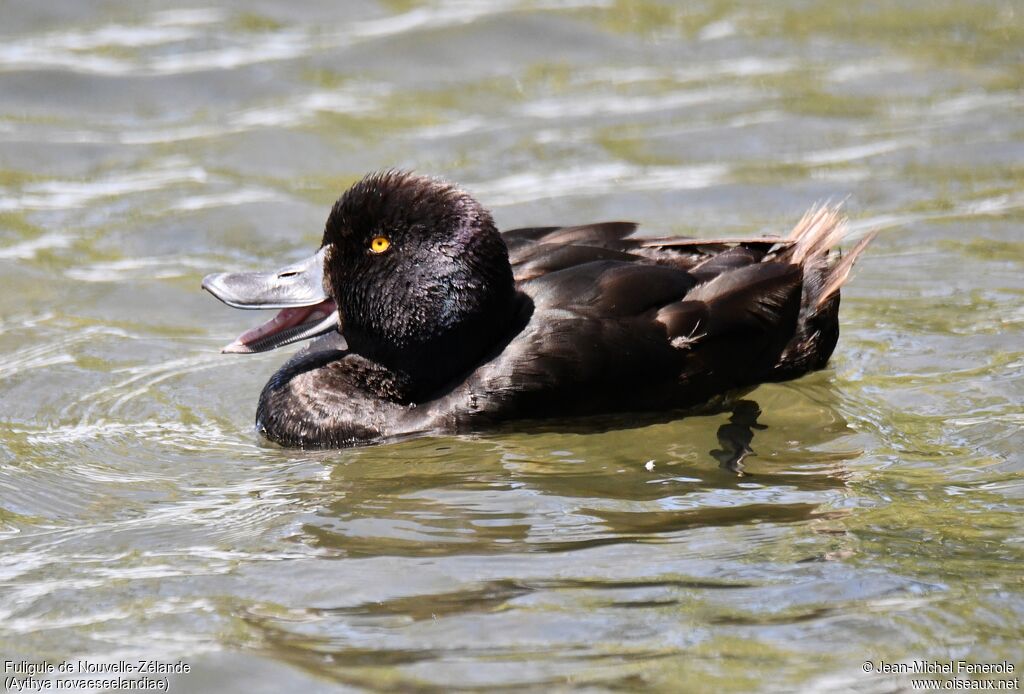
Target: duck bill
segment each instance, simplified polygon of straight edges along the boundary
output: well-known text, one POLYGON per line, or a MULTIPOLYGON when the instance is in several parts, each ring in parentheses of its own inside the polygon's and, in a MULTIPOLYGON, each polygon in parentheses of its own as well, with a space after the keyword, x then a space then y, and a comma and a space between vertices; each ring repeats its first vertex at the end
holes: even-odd
POLYGON ((317 337, 339 328, 339 318, 334 300, 326 300, 313 306, 282 309, 270 320, 241 334, 231 343, 222 348, 221 352, 227 354, 252 354, 272 350, 286 345, 317 337))
POLYGON ((249 310, 266 309, 279 309, 278 313, 268 321, 243 333, 230 344, 221 349, 222 353, 248 354, 268 351, 338 329, 340 323, 335 302, 329 297, 323 286, 323 263, 325 250, 321 250, 311 257, 273 272, 212 273, 203 279, 202 288, 230 307, 249 310))

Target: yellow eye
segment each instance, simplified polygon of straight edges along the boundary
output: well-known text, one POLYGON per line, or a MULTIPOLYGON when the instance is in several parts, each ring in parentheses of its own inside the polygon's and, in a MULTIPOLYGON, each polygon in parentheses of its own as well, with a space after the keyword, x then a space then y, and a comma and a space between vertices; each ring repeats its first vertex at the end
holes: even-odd
POLYGON ((383 253, 389 249, 391 245, 389 239, 383 236, 379 236, 374 238, 373 238, 370 244, 370 250, 377 255, 383 253))

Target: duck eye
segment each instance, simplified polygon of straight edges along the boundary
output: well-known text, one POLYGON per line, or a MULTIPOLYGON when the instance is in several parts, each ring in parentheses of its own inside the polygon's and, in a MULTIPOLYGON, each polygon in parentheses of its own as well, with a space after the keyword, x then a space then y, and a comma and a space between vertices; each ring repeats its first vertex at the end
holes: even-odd
POLYGON ((390 248, 391 244, 390 240, 386 237, 382 236, 378 236, 373 238, 370 244, 370 249, 373 253, 378 254, 384 253, 386 251, 390 248))

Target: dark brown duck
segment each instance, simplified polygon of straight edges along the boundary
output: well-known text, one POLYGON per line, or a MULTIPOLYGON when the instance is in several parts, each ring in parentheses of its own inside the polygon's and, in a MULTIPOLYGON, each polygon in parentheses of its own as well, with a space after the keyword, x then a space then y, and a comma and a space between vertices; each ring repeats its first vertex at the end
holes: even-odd
POLYGON ((339 199, 328 217, 320 251, 312 258, 274 273, 211 274, 202 286, 235 308, 283 308, 273 320, 242 335, 224 351, 254 353, 313 336, 319 339, 290 359, 264 387, 257 410, 257 428, 270 440, 292 447, 345 447, 421 432, 452 432, 486 427, 503 421, 616 413, 689 411, 718 405, 765 382, 789 380, 826 365, 838 339, 839 291, 869 237, 841 257, 835 251, 846 225, 835 207, 809 211, 787 237, 706 240, 634 237, 635 224, 621 222, 497 231, 490 214, 467 193, 450 184, 404 172, 389 171, 366 176, 339 199))

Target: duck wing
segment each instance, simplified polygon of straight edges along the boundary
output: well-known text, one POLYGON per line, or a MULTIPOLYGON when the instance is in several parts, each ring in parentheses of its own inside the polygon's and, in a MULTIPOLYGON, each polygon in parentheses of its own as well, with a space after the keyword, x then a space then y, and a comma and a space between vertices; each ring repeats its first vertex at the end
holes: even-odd
POLYGON ((554 226, 522 228, 505 231, 501 234, 512 254, 518 248, 534 244, 562 244, 599 245, 621 241, 633 235, 637 229, 637 223, 621 221, 612 221, 573 226, 554 226))
POLYGON ((630 222, 606 222, 572 227, 542 227, 515 229, 502 234, 509 251, 509 258, 516 282, 534 279, 545 274, 596 261, 608 260, 639 261, 644 257, 629 252, 636 244, 626 239, 636 231, 637 225, 630 222))
POLYGON ((491 360, 477 369, 454 397, 468 398, 471 410, 461 421, 688 408, 717 402, 765 382, 792 379, 826 364, 838 339, 839 288, 847 281, 853 264, 873 237, 869 234, 843 256, 834 251, 846 234, 845 219, 835 206, 826 206, 810 210, 786 238, 734 239, 636 239, 624 223, 522 231, 516 240, 518 264, 523 276, 518 286, 532 310, 522 330, 491 360), (559 253, 545 266, 544 252, 554 253, 548 246, 583 248, 559 253))
POLYGON ((675 409, 700 405, 717 395, 748 387, 763 373, 769 371, 793 334, 800 303, 801 268, 788 263, 753 263, 725 270, 709 282, 678 268, 638 261, 603 259, 555 270, 520 283, 521 292, 532 302, 533 312, 525 328, 496 357, 479 368, 454 395, 471 403, 470 421, 675 409))
POLYGON ((618 260, 664 265, 687 271, 703 267, 698 276, 706 281, 725 269, 758 262, 769 254, 791 244, 791 240, 779 237, 698 239, 683 237, 636 237, 637 225, 631 222, 614 221, 567 227, 534 227, 509 230, 502 234, 508 248, 510 261, 516 281, 534 279, 544 274, 599 260, 618 260))

